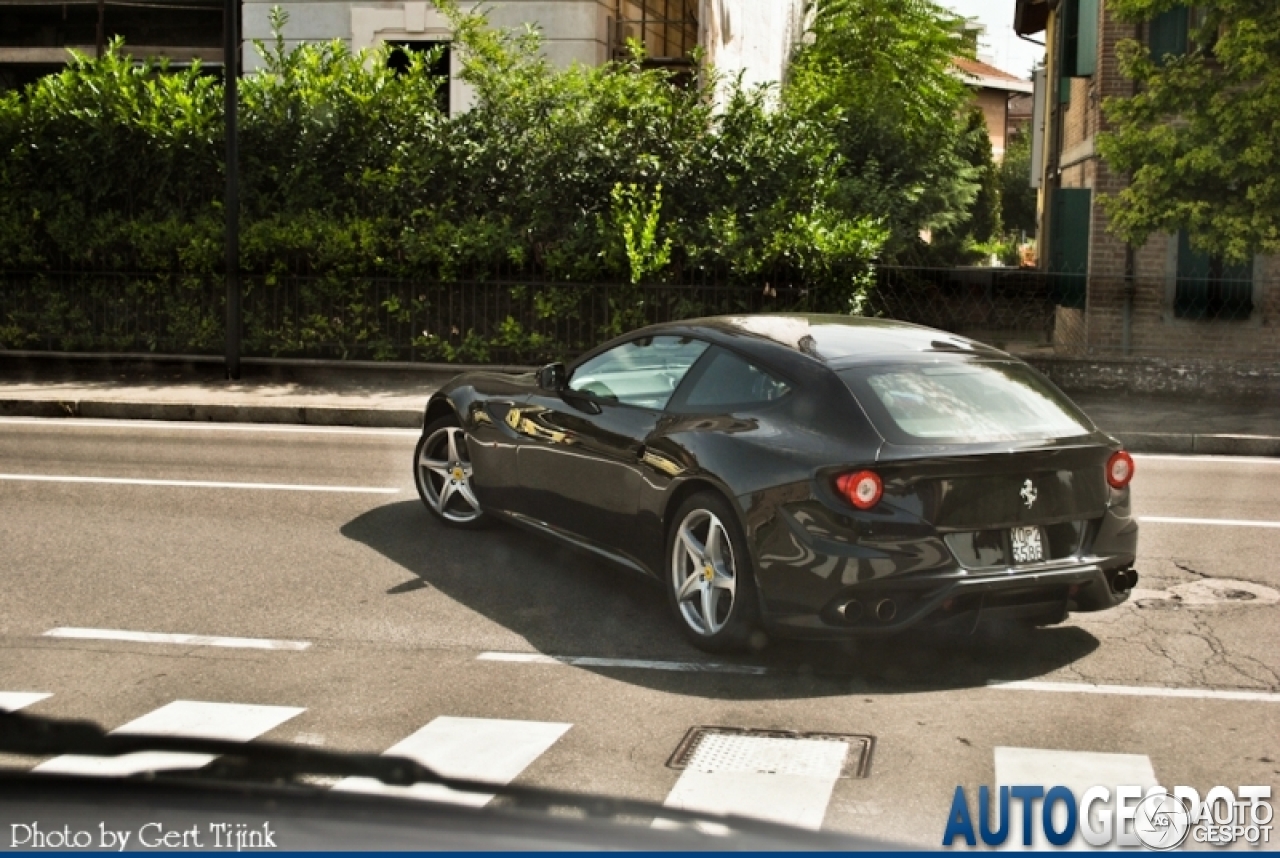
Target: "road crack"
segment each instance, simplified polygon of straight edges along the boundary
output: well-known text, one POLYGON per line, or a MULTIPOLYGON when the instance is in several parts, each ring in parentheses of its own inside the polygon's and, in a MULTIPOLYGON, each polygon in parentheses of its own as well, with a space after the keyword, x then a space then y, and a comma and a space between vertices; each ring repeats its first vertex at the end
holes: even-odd
POLYGON ((1188 564, 1172 559, 1171 561, 1173 565, 1184 572, 1203 579, 1208 579, 1214 577, 1206 573, 1202 572, 1192 567, 1188 564))

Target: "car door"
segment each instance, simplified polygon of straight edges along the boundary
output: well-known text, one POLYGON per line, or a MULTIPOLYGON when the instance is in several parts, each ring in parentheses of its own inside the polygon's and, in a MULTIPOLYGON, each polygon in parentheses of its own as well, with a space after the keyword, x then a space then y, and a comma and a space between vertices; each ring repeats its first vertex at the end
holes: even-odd
POLYGON ((675 336, 653 336, 631 340, 591 358, 573 369, 562 392, 538 391, 528 399, 510 425, 525 441, 517 449, 518 478, 522 488, 521 512, 535 520, 630 557, 636 556, 633 540, 639 493, 646 467, 642 462, 646 441, 656 427, 668 400, 708 344, 699 340, 675 336))

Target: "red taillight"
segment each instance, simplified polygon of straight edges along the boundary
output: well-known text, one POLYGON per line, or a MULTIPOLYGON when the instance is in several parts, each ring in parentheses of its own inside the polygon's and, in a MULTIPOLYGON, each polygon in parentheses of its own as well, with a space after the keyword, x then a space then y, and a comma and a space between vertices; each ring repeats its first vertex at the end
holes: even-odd
POLYGON ((1129 484, 1134 474, 1135 468, 1133 459, 1128 453, 1122 450, 1113 454, 1108 461, 1106 467, 1106 475, 1107 481, 1112 488, 1123 489, 1129 484))
POLYGON ((837 488, 844 497, 858 509, 867 510, 875 506, 879 501, 883 493, 882 481, 878 475, 870 471, 861 471, 839 476, 836 481, 837 488))

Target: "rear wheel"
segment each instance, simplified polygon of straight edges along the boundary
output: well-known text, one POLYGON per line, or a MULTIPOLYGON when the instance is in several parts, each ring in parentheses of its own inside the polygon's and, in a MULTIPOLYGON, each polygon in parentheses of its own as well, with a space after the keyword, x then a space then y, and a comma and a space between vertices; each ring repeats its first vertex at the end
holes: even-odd
POLYGON ((676 512, 667 539, 666 589, 669 603, 687 639, 700 649, 715 652, 744 648, 752 643, 758 620, 758 609, 754 577, 744 535, 728 502, 715 493, 700 493, 687 499, 676 512))
POLYGON ((450 415, 436 420, 425 428, 415 451, 414 462, 415 483, 421 499, 432 513, 448 524, 459 527, 477 527, 485 522, 486 518, 475 495, 471 480, 473 472, 465 435, 455 416, 450 415))

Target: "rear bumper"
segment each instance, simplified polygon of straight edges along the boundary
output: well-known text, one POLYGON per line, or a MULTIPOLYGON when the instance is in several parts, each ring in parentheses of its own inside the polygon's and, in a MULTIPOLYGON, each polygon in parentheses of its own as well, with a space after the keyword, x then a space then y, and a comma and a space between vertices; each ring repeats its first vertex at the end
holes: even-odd
POLYGON ((1049 624, 1063 621, 1070 612, 1103 610, 1125 602, 1138 576, 1129 563, 1117 563, 1113 559, 1106 562, 979 574, 961 571, 938 575, 903 576, 843 590, 832 597, 816 614, 773 617, 770 624, 776 631, 792 636, 837 638, 896 634, 917 626, 971 633, 980 623, 1003 620, 1018 620, 1049 624))

